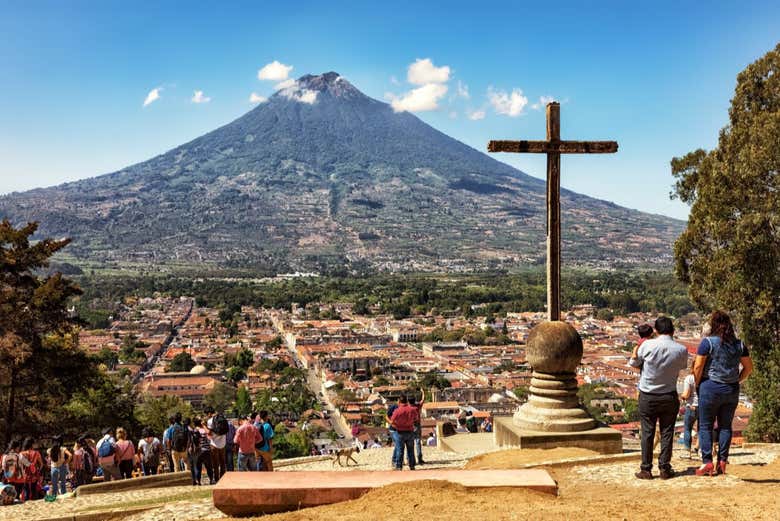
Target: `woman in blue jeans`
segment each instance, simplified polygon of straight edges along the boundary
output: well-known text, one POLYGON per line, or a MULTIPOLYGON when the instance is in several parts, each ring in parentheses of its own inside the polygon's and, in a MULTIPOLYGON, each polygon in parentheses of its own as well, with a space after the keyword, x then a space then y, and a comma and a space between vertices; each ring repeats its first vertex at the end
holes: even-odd
POLYGON ((694 363, 694 374, 698 389, 699 403, 699 438, 703 464, 695 473, 700 476, 704 475, 725 474, 732 435, 732 422, 738 404, 740 384, 749 376, 753 368, 747 347, 736 337, 729 315, 722 311, 714 311, 710 319, 711 335, 701 340, 694 363), (717 468, 713 463, 712 447, 713 443, 713 428, 716 418, 719 428, 717 468))

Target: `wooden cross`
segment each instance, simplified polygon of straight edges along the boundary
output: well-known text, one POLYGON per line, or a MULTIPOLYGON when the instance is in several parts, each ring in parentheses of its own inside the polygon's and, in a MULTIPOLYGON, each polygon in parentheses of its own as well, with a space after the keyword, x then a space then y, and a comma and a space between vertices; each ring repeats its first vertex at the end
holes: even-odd
POLYGON ((547 303, 549 321, 560 321, 560 236, 560 155, 568 153, 615 153, 618 149, 618 143, 614 141, 560 141, 560 105, 556 101, 546 105, 547 133, 547 141, 489 141, 488 152, 533 153, 547 153, 547 303))

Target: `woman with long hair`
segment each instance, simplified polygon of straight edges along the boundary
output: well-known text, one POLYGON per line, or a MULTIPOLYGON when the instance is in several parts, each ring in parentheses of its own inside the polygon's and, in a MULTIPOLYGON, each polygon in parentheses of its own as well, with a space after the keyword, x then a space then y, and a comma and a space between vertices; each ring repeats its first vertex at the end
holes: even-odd
POLYGON ((51 495, 55 496, 66 493, 66 481, 69 471, 68 463, 72 460, 72 455, 63 444, 63 435, 57 435, 52 440, 52 446, 48 449, 47 454, 49 458, 51 471, 51 482, 52 486, 51 495))
POLYGON ((116 444, 116 459, 118 463, 121 479, 131 479, 134 466, 134 460, 136 451, 133 442, 127 439, 127 435, 125 429, 119 426, 116 430, 116 435, 117 439, 116 444))
POLYGON ((747 347, 737 338, 729 314, 719 310, 712 313, 710 320, 710 335, 702 339, 695 358, 693 371, 699 397, 699 438, 702 455, 702 466, 696 470, 696 475, 704 475, 725 474, 732 435, 732 422, 739 400, 740 384, 751 374, 753 367, 747 347), (718 443, 717 466, 713 464, 713 429, 716 419, 719 428, 718 443))

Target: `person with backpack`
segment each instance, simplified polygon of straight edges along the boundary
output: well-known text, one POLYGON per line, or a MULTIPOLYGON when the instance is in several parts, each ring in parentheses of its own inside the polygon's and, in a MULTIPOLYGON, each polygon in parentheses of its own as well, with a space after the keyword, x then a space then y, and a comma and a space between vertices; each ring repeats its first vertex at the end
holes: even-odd
POLYGON ((217 482, 226 471, 226 455, 227 435, 229 431, 228 421, 222 412, 216 413, 213 408, 208 407, 204 410, 208 416, 206 423, 210 444, 211 465, 212 465, 214 481, 217 482))
POLYGON ((190 470, 187 451, 189 439, 187 430, 182 424, 182 417, 181 413, 176 413, 170 435, 172 452, 172 456, 175 472, 187 470, 190 470))
POLYGON ((119 426, 116 431, 117 440, 116 443, 116 459, 118 463, 121 479, 127 479, 132 478, 132 475, 135 464, 135 447, 132 441, 127 439, 127 435, 125 429, 119 426))
POLYGON ((258 471, 273 471, 272 440, 275 434, 273 427, 268 417, 268 411, 262 410, 258 414, 260 422, 258 429, 263 439, 257 451, 258 461, 258 471))
POLYGON ((162 453, 162 446, 160 440, 153 436, 149 428, 144 428, 142 432, 142 438, 138 444, 138 454, 141 460, 144 475, 156 475, 160 464, 162 453))
POLYGON ((107 427, 103 432, 103 437, 97 442, 96 447, 98 458, 98 464, 102 472, 104 481, 120 480, 120 473, 116 461, 116 444, 115 440, 111 434, 113 429, 107 427))
POLYGON ((19 440, 12 440, 9 445, 7 450, 2 459, 3 482, 13 486, 16 493, 16 497, 23 500, 26 484, 26 471, 30 463, 24 455, 20 454, 21 444, 19 440))
POLYGON ((25 500, 34 500, 43 498, 43 459, 39 450, 34 449, 35 442, 33 438, 29 437, 24 440, 21 453, 30 463, 26 470, 25 477, 25 485, 26 491, 25 496, 25 500))
POLYGON ((164 448, 165 456, 169 472, 176 472, 173 461, 172 456, 171 435, 173 427, 175 423, 175 417, 170 415, 169 420, 169 426, 164 430, 162 443, 164 448))
POLYGON ((69 472, 69 468, 68 464, 72 461, 72 454, 63 445, 63 438, 61 434, 53 438, 52 445, 47 452, 50 464, 51 476, 51 495, 56 497, 59 494, 66 494, 66 483, 69 472))
POLYGON ((95 468, 95 455, 85 436, 81 436, 74 445, 73 452, 73 462, 71 471, 73 475, 73 488, 75 489, 79 486, 91 483, 95 468))
POLYGON ((193 421, 192 444, 196 452, 195 465, 195 473, 194 480, 196 485, 201 485, 202 470, 205 465, 210 485, 215 484, 214 475, 212 465, 211 448, 212 450, 211 442, 209 438, 209 430, 203 424, 199 418, 195 418, 193 421))

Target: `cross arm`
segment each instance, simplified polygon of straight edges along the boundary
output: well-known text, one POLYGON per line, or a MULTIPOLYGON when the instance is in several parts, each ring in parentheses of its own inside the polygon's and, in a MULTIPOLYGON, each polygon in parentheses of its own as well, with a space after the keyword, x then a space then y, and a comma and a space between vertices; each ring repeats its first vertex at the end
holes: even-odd
POLYGON ((493 140, 488 143, 488 152, 536 153, 615 153, 618 149, 618 143, 614 141, 523 141, 493 140))

